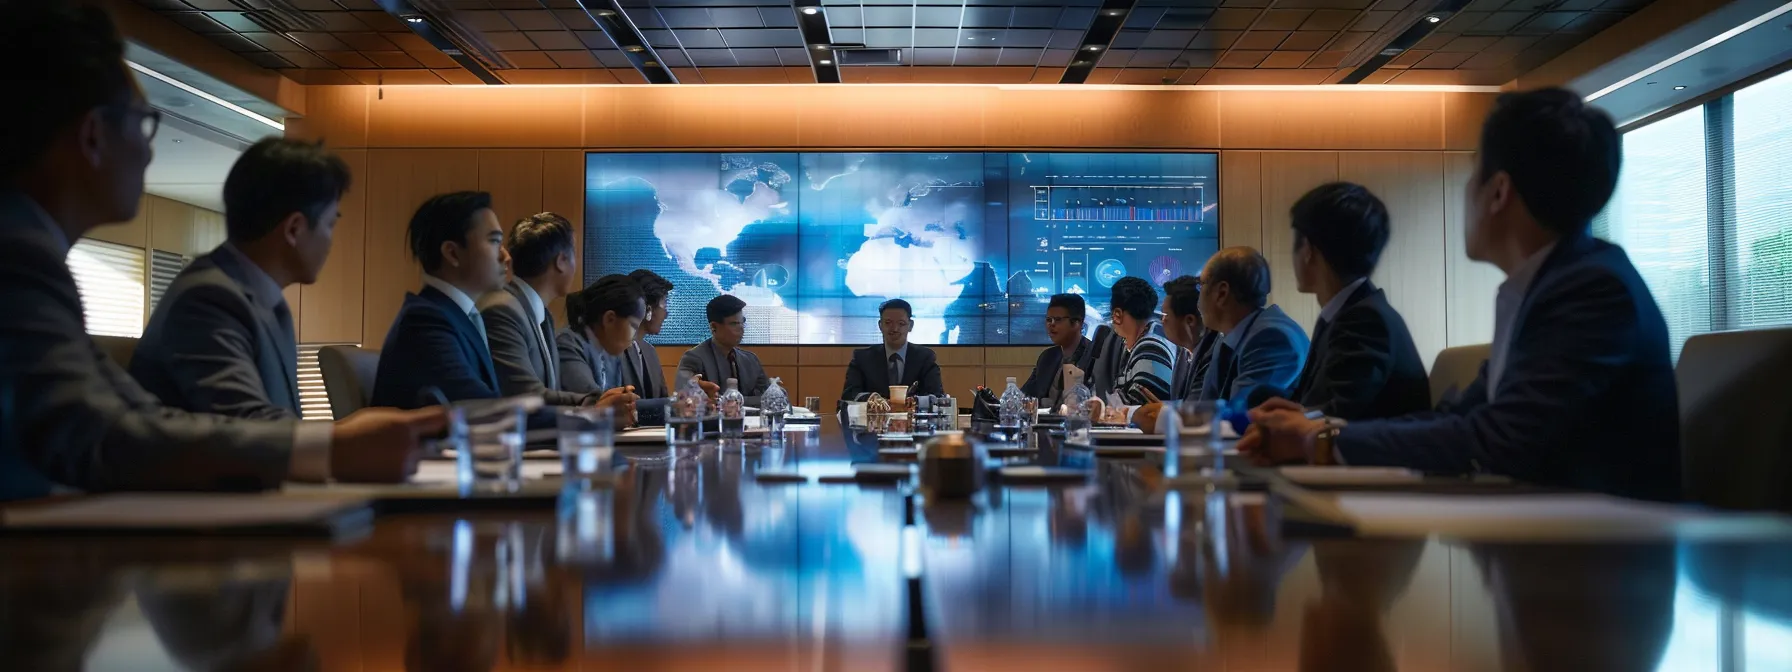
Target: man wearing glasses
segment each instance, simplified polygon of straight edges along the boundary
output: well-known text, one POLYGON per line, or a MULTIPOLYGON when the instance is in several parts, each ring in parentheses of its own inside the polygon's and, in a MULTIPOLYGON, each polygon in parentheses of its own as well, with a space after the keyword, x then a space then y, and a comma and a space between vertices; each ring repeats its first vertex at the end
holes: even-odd
POLYGON ((744 339, 745 318, 743 313, 746 303, 736 296, 725 294, 713 298, 707 305, 706 310, 712 337, 692 348, 681 357, 675 380, 678 387, 683 389, 694 376, 701 376, 699 383, 711 396, 719 392, 718 386, 731 377, 737 380, 739 390, 749 405, 755 405, 770 383, 757 356, 738 347, 744 339))
POLYGON ((1081 369, 1086 365, 1082 362, 1091 350, 1091 341, 1083 335, 1086 316, 1086 304, 1081 296, 1074 294, 1059 294, 1051 297, 1045 319, 1047 332, 1053 345, 1040 353, 1033 370, 1021 390, 1030 397, 1048 400, 1045 408, 1056 408, 1060 403, 1065 383, 1063 374, 1066 364, 1081 369))
POLYGON ((853 400, 873 392, 886 395, 891 385, 905 385, 911 388, 910 394, 939 396, 945 394, 935 354, 931 349, 907 342, 913 328, 912 307, 903 299, 894 299, 881 304, 879 311, 879 328, 883 338, 882 346, 871 346, 854 351, 840 399, 853 400))

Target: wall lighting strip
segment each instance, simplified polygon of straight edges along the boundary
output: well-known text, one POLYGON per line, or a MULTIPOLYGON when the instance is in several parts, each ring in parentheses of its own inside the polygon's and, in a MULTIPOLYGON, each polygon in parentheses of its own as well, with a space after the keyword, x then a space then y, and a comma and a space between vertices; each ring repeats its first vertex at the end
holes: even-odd
POLYGON ((254 112, 135 62, 126 60, 132 69, 159 80, 246 117, 271 127, 279 131, 283 132, 287 129, 283 123, 254 112))
POLYGON ((1788 3, 1717 35, 1585 97, 1589 101, 1597 99, 1659 72, 1754 28, 1792 11, 1792 2, 1788 3))

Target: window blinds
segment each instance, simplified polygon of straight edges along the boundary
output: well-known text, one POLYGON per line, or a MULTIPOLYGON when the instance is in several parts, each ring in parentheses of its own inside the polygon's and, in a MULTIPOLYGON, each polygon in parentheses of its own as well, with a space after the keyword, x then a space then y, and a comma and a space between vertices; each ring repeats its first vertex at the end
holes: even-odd
POLYGON ((68 256, 68 266, 76 281, 83 305, 88 334, 139 338, 143 330, 145 321, 145 254, 144 249, 83 238, 73 245, 68 256))

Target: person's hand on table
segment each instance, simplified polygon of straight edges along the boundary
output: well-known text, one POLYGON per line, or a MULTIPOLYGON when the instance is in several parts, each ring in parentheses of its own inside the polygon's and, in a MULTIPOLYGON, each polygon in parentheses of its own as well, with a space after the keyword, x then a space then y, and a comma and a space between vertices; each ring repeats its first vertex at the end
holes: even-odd
POLYGON ((693 378, 706 395, 713 399, 719 396, 720 390, 719 385, 704 379, 702 374, 696 374, 693 378))
POLYGON ((1249 411, 1251 425, 1237 443, 1238 451, 1260 467, 1293 462, 1308 463, 1315 438, 1325 426, 1323 419, 1310 419, 1306 417, 1306 408, 1282 398, 1273 398, 1249 411))
POLYGON ((423 437, 440 435, 446 428, 447 414, 441 406, 406 411, 392 408, 364 408, 333 424, 330 454, 330 474, 335 480, 349 482, 402 483, 414 474, 421 451, 423 437))
POLYGON ((625 427, 633 426, 635 419, 635 404, 639 397, 635 393, 632 384, 604 391, 593 403, 592 406, 599 408, 611 408, 618 426, 625 427))

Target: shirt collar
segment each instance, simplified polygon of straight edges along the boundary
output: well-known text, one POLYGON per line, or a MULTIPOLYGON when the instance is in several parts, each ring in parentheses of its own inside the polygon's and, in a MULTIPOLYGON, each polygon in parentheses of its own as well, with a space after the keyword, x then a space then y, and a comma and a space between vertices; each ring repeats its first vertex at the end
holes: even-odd
POLYGON ((531 315, 538 320, 544 320, 546 314, 545 303, 535 289, 529 284, 519 279, 513 281, 522 291, 528 302, 531 309, 531 315))
POLYGON ((1246 325, 1250 324, 1256 316, 1266 309, 1260 307, 1239 321, 1238 325, 1229 332, 1224 334, 1221 342, 1232 351, 1236 353, 1242 342, 1246 329, 1246 325))
POLYGON ((1545 246, 1526 259, 1518 268, 1514 270, 1498 288, 1500 294, 1514 293, 1521 296, 1528 291, 1530 285, 1540 271, 1544 262, 1557 245, 1559 240, 1545 246))
POLYGON ((887 344, 883 346, 886 361, 890 355, 899 355, 904 362, 906 362, 907 358, 906 352, 909 344, 905 342, 901 348, 895 349, 890 348, 887 344))
POLYGON ((426 273, 423 277, 425 285, 436 289, 449 297, 460 309, 465 314, 471 314, 477 312, 476 304, 474 300, 458 288, 444 280, 426 273))
POLYGON ((1322 308, 1319 315, 1319 321, 1330 322, 1343 308, 1348 299, 1368 280, 1367 275, 1346 285, 1329 301, 1322 308))
POLYGON ((237 265, 243 269, 244 279, 252 299, 257 305, 272 311, 285 301, 282 287, 263 269, 229 241, 218 247, 214 252, 231 258, 237 265))

